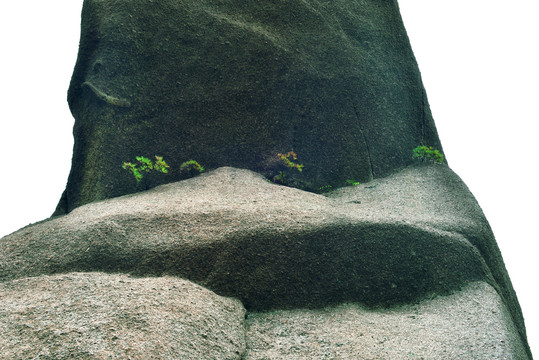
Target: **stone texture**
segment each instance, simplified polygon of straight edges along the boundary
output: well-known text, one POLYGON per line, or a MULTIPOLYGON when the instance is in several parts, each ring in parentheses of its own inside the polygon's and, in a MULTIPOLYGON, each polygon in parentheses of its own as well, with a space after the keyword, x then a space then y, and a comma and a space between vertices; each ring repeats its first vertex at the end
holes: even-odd
POLYGON ((477 203, 461 180, 446 166, 427 165, 409 168, 383 179, 321 195, 269 183, 260 175, 246 170, 222 168, 185 181, 161 186, 149 191, 81 206, 67 215, 25 228, 2 239, 0 250, 1 280, 75 271, 123 272, 147 276, 175 275, 201 284, 221 295, 236 297, 251 311, 321 307, 352 301, 370 306, 410 304, 435 294, 450 294, 471 282, 482 281, 496 289, 512 317, 519 339, 526 349, 525 329, 520 308, 490 228, 477 203))
POLYGON ((507 309, 495 289, 482 281, 469 284, 459 291, 449 296, 441 296, 423 300, 419 303, 400 306, 389 309, 369 309, 357 304, 347 304, 315 310, 299 309, 250 314, 247 321, 247 350, 245 360, 350 359, 378 360, 383 359, 399 360, 436 359, 452 360, 473 359, 526 359, 527 355, 507 309))
POLYGON ((79 54, 69 90, 68 100, 75 119, 73 164, 66 189, 55 214, 65 213, 83 204, 128 193, 179 179, 178 165, 193 158, 209 169, 225 166, 251 169, 271 177, 281 170, 275 154, 294 150, 305 167, 300 177, 312 190, 327 184, 340 187, 348 179, 364 181, 383 176, 411 163, 411 150, 422 143, 441 149, 417 66, 395 1, 346 0, 330 1, 313 0, 259 1, 204 0, 197 1, 85 0, 79 54), (140 156, 162 155, 172 166, 170 177, 147 177, 140 187, 121 168, 121 164, 140 156))
POLYGON ((2 359, 58 359, 202 359, 225 360, 241 359, 245 350, 244 309, 240 301, 219 296, 206 289, 184 280, 169 277, 149 278, 135 278, 125 275, 97 273, 70 273, 72 274, 26 278, 0 283, 0 350, 2 359))
POLYGON ((16 359, 354 359, 531 359, 520 307, 490 228, 473 196, 446 164, 412 166, 412 149, 424 143, 442 151, 418 69, 395 1, 343 0, 270 0, 248 1, 216 0, 84 0, 80 48, 67 98, 75 120, 73 162, 66 189, 52 218, 0 239, 0 355, 16 359), (308 190, 343 186, 348 179, 367 183, 322 195, 268 183, 283 167, 276 156, 294 149, 304 167, 302 174, 287 170, 294 183, 308 190), (149 174, 138 184, 120 165, 139 156, 162 155, 171 166, 169 176, 149 174), (194 158, 212 172, 181 182, 180 163, 194 158))
POLYGON ((413 169, 394 176, 388 190, 400 184, 401 198, 388 196, 386 187, 376 183, 333 194, 329 197, 269 183, 261 175, 245 170, 222 168, 189 180, 162 186, 148 192, 108 200, 79 207, 67 215, 23 230, 6 238, 2 260, 5 278, 70 271, 119 271, 142 275, 174 274, 196 281, 224 294, 240 297, 247 307, 261 309, 286 306, 325 305, 328 301, 356 300, 373 304, 409 301, 432 291, 451 291, 467 280, 492 279, 488 264, 474 243, 488 244, 492 236, 475 203, 465 203, 450 178, 419 191, 409 185, 419 178, 436 180, 427 173, 440 173, 439 178, 453 175, 447 168, 431 166, 413 169), (439 223, 424 202, 407 203, 407 196, 415 198, 427 197, 430 190, 445 193, 458 206, 466 207, 468 215, 445 205, 439 217, 446 219, 439 223), (368 203, 369 195, 378 200, 368 203), (395 212, 388 214, 385 204, 395 212), (358 204, 358 198, 367 202, 358 204))

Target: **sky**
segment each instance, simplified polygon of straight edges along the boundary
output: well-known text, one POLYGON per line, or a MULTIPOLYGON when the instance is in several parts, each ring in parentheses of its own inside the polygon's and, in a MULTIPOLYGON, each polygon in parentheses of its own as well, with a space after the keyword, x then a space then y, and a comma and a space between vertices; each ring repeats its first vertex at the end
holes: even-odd
MULTIPOLYGON (((477 199, 492 227, 523 310, 532 352, 539 357, 539 246, 539 235, 535 222, 539 220, 539 172, 535 157, 539 128, 539 23, 536 18, 539 11, 538 0, 514 0, 510 2, 498 0, 399 0, 401 11, 422 75, 435 121, 450 167, 463 179, 477 199)), ((10 233, 28 224, 45 219, 53 212, 66 183, 71 164, 73 119, 67 106, 66 93, 76 59, 79 35, 81 0, 28 0, 24 1, 2 1, 0 5, 0 40, 2 55, 0 71, 0 154, 4 160, 0 182, 0 237, 10 233)))

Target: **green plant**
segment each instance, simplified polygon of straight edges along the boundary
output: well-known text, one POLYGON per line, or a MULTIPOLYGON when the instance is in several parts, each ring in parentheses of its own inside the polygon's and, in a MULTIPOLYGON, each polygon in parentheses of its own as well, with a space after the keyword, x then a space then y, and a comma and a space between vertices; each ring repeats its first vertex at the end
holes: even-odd
POLYGON ((435 149, 431 146, 422 145, 417 147, 413 151, 413 158, 417 159, 422 162, 429 161, 434 163, 439 164, 443 163, 444 158, 443 154, 438 151, 440 150, 435 149))
POLYGON ((273 177, 273 181, 277 183, 285 184, 286 180, 285 181, 286 175, 287 174, 283 171, 280 171, 279 174, 273 177))
POLYGON ((324 185, 319 187, 318 190, 320 192, 328 192, 332 190, 333 188, 333 186, 328 184, 329 185, 324 185))
MULTIPOLYGON (((295 169, 300 172, 302 172, 304 165, 302 164, 294 163, 297 159, 297 155, 294 151, 290 151, 284 154, 278 153, 277 157, 279 160, 286 168, 295 169)), ((296 184, 295 187, 301 187, 300 183, 296 180, 292 179, 290 182, 287 178, 287 173, 284 171, 279 171, 279 174, 273 177, 273 181, 285 185, 292 186, 292 184, 296 184)))
POLYGON ((197 161, 193 160, 188 160, 190 161, 183 162, 180 166, 180 173, 185 177, 193 177, 205 171, 204 167, 200 165, 197 161))
MULTIPOLYGON (((320 186, 316 192, 320 192, 323 193, 333 191, 334 189, 332 185, 327 184, 327 185, 320 186)), ((346 185, 344 186, 356 186, 360 185, 360 182, 356 182, 358 181, 348 179, 347 181, 346 179, 346 185)))
POLYGON ((277 156, 282 163, 289 168, 294 168, 300 172, 302 172, 304 165, 295 163, 294 162, 290 160, 290 156, 294 161, 297 160, 297 154, 292 151, 287 152, 289 153, 284 154, 278 153, 277 156))
POLYGON ((136 159, 139 163, 123 162, 122 168, 128 171, 132 172, 137 182, 141 181, 145 173, 153 170, 162 173, 168 173, 169 165, 164 161, 162 157, 155 155, 155 162, 153 162, 148 158, 141 156, 137 156, 136 159))

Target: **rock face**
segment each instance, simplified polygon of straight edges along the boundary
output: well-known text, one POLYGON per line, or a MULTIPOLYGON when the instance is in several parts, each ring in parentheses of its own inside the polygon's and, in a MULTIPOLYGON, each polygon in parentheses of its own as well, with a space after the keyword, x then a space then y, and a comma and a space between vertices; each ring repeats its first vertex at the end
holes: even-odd
POLYGON ((11 359, 367 359, 531 359, 520 307, 489 225, 473 196, 446 164, 411 165, 413 149, 420 144, 441 148, 418 71, 395 1, 347 0, 269 0, 247 1, 215 0, 84 0, 79 55, 67 97, 75 119, 73 164, 66 188, 55 214, 60 216, 26 227, 0 240, 0 354, 11 359), (325 195, 269 183, 284 167, 276 155, 294 150, 304 167, 292 180, 306 190, 337 188, 325 195), (160 155, 172 166, 167 177, 149 173, 139 184, 121 166, 123 162, 160 155), (182 182, 179 164, 192 158, 212 171, 182 182), (348 180, 365 184, 339 189, 348 180))
POLYGON ((134 278, 124 275, 112 275, 95 272, 25 278, 0 284, 1 326, 0 348, 4 359, 182 359, 239 359, 245 349, 244 308, 239 301, 218 296, 208 290, 187 281, 171 277, 149 278, 134 278))
POLYGON ((76 120, 74 129, 75 143, 72 170, 56 214, 66 213, 83 204, 137 191, 136 183, 121 168, 121 164, 138 156, 163 156, 173 167, 169 177, 146 179, 146 188, 179 179, 178 165, 193 158, 209 169, 225 166, 251 169, 272 178, 280 169, 276 154, 294 150, 305 167, 301 177, 307 187, 315 189, 323 185, 342 186, 349 179, 364 181, 384 176, 411 163, 411 150, 422 143, 441 148, 416 63, 395 1, 346 0, 332 1, 309 0, 259 1, 204 0, 193 1, 85 0, 82 15, 82 30, 79 55, 69 90, 69 105, 76 120))
POLYGON ((251 360, 276 359, 526 359, 526 355, 510 316, 495 290, 484 282, 476 282, 468 285, 456 294, 424 300, 416 304, 405 305, 387 309, 372 310, 356 304, 348 304, 316 310, 295 309, 250 314, 246 322, 246 332, 248 341, 246 358, 251 360))
MULTIPOLYGON (((247 170, 221 168, 192 179, 157 187, 149 191, 81 206, 69 214, 25 228, 2 239, 0 249, 1 279, 11 310, 32 303, 32 292, 24 290, 42 279, 49 282, 61 281, 62 275, 79 280, 85 276, 97 285, 130 281, 121 291, 127 292, 134 286, 161 288, 143 303, 161 302, 158 308, 169 309, 174 298, 173 277, 194 281, 219 295, 205 292, 200 301, 213 300, 214 312, 229 319, 222 337, 233 342, 222 351, 239 359, 360 358, 391 358, 400 359, 435 358, 454 359, 471 358, 530 359, 521 311, 491 231, 477 203, 459 178, 446 166, 427 165, 407 168, 389 177, 320 195, 269 183, 260 175, 247 170), (218 296, 238 298, 250 313, 245 323, 245 347, 234 324, 241 310, 223 311, 235 303, 218 296), (89 272, 123 273, 150 278, 137 280, 120 275, 84 275, 89 272)), ((22 329, 32 316, 31 312, 6 310, 0 320, 3 329, 22 329)), ((70 327, 54 315, 47 322, 58 323, 59 333, 70 327)), ((105 337, 102 344, 102 349, 113 349, 113 337, 105 337)), ((201 316, 192 326, 203 332, 207 325, 201 316)), ((183 314, 171 310, 160 321, 183 314)), ((9 343, 10 350, 17 354, 19 344, 9 343)), ((189 357, 196 358, 198 345, 194 345, 189 357)), ((199 338, 202 350, 208 348, 204 338, 199 338)), ((176 280, 188 288, 196 286, 176 280)), ((137 330, 125 325, 127 332, 137 330)), ((230 355, 215 355, 220 359, 230 355)))

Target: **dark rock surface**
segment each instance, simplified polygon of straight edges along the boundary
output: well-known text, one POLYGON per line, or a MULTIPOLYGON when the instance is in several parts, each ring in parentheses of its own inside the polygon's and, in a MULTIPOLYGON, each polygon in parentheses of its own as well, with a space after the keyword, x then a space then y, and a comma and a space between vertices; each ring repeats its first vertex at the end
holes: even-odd
POLYGON ((76 120, 74 130, 75 143, 71 175, 55 214, 65 213, 83 204, 137 191, 136 183, 121 168, 121 164, 138 156, 162 156, 174 166, 169 177, 147 177, 145 187, 180 179, 178 165, 193 158, 209 169, 225 166, 251 169, 271 177, 279 172, 276 154, 294 150, 305 167, 300 177, 314 189, 324 185, 342 186, 347 179, 365 181, 386 175, 411 163, 411 150, 422 143, 441 149, 417 66, 395 1, 346 0, 330 1, 311 0, 259 1, 204 0, 191 1, 85 0, 82 15, 82 30, 79 54, 69 91, 69 104, 76 120))
MULTIPOLYGON (((447 295, 457 292, 471 282, 484 283, 484 296, 495 302, 498 313, 506 312, 512 316, 488 319, 509 330, 500 336, 519 340, 507 344, 503 351, 525 351, 526 339, 521 311, 490 228, 474 198, 456 175, 446 166, 427 165, 408 168, 396 174, 362 185, 337 190, 324 196, 269 183, 260 175, 246 170, 222 168, 185 181, 161 186, 149 191, 81 206, 67 215, 25 228, 2 239, 0 257, 1 281, 45 274, 90 271, 122 272, 145 276, 175 275, 196 282, 222 295, 236 297, 251 311, 264 311, 276 309, 317 308, 352 302, 373 307, 413 303, 437 295, 447 295), (492 288, 497 291, 499 298, 493 295, 492 288)), ((487 347, 480 333, 475 341, 487 347)))

